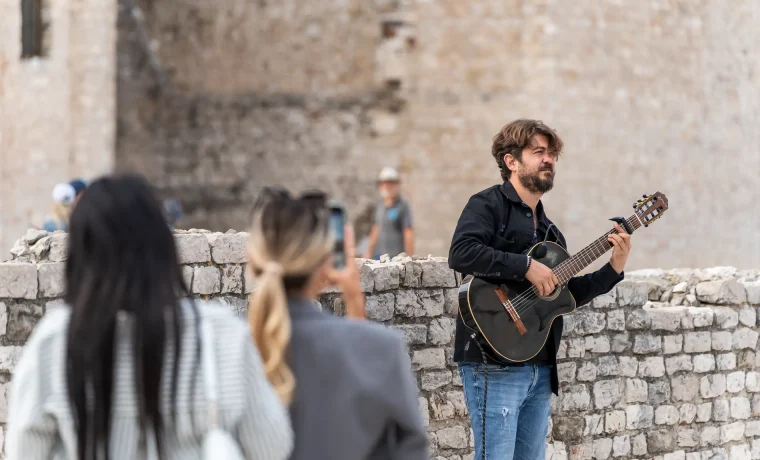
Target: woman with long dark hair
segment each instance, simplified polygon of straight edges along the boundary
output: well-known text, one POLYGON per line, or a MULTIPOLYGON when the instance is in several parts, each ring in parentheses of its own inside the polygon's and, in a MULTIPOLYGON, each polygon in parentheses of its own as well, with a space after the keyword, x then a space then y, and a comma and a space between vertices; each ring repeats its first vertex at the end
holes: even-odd
POLYGON ((57 458, 86 460, 105 459, 201 459, 203 439, 211 427, 201 354, 215 358, 219 385, 216 419, 219 427, 229 433, 247 459, 286 459, 292 445, 292 434, 286 411, 266 377, 260 356, 251 341, 249 329, 230 310, 191 301, 179 266, 173 237, 167 226, 159 203, 144 179, 133 176, 106 177, 92 183, 71 214, 66 275, 65 305, 49 310, 31 334, 13 378, 6 441, 7 458, 27 460, 57 458), (208 344, 200 332, 202 326, 215 338, 208 344))
POLYGON ((339 460, 395 459, 414 460, 428 459, 428 441, 418 402, 418 392, 406 346, 401 335, 383 326, 363 320, 364 300, 354 256, 353 234, 350 225, 346 230, 346 269, 333 269, 333 252, 335 236, 329 225, 329 214, 324 195, 313 192, 294 198, 285 189, 267 188, 254 206, 254 216, 248 247, 248 268, 258 280, 257 288, 249 299, 249 321, 268 376, 282 400, 289 403, 295 438, 292 460, 330 459, 339 460), (341 290, 348 318, 341 318, 319 310, 315 301, 319 293, 330 283, 341 290))

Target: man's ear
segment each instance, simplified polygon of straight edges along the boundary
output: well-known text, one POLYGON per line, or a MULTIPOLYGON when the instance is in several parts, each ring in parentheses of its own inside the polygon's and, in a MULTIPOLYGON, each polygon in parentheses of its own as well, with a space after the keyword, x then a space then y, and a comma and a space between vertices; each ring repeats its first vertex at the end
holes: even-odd
POLYGON ((512 157, 512 155, 508 153, 504 155, 503 159, 507 167, 510 171, 516 171, 517 167, 516 166, 517 161, 513 155, 512 157))

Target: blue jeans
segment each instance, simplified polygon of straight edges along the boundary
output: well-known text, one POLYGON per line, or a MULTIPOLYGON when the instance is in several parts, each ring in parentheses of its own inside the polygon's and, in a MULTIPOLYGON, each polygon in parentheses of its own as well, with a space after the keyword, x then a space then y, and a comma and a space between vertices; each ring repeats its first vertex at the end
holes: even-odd
MULTIPOLYGON (((488 384, 486 402, 486 460, 544 460, 550 408, 551 390, 550 367, 527 365, 523 367, 516 366, 510 367, 494 365, 488 365, 488 384)), ((475 441, 475 451, 474 460, 480 460, 482 453, 482 417, 484 385, 484 369, 482 363, 459 363, 459 372, 464 388, 464 393, 475 441)))

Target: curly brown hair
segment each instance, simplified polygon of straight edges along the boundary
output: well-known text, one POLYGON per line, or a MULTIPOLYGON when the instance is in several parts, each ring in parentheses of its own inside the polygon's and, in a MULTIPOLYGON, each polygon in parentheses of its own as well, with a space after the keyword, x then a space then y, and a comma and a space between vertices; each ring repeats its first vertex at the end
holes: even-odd
POLYGON ((505 181, 509 180, 511 173, 504 160, 505 154, 510 154, 520 161, 523 149, 530 146, 535 135, 540 134, 546 136, 549 145, 549 149, 555 158, 559 157, 563 147, 563 142, 557 133, 552 129, 539 120, 519 119, 509 123, 502 128, 499 133, 494 136, 492 147, 492 154, 498 165, 501 172, 502 179, 505 181))

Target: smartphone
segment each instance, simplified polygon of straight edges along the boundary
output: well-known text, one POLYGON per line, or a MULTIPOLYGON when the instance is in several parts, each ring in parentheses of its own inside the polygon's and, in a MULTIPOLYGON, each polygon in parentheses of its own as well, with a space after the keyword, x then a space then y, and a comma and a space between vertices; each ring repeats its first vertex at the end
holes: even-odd
POLYGON ((342 203, 335 201, 330 201, 328 205, 330 212, 330 224, 335 236, 335 240, 333 252, 334 266, 335 269, 343 269, 346 264, 345 241, 346 209, 342 203))

